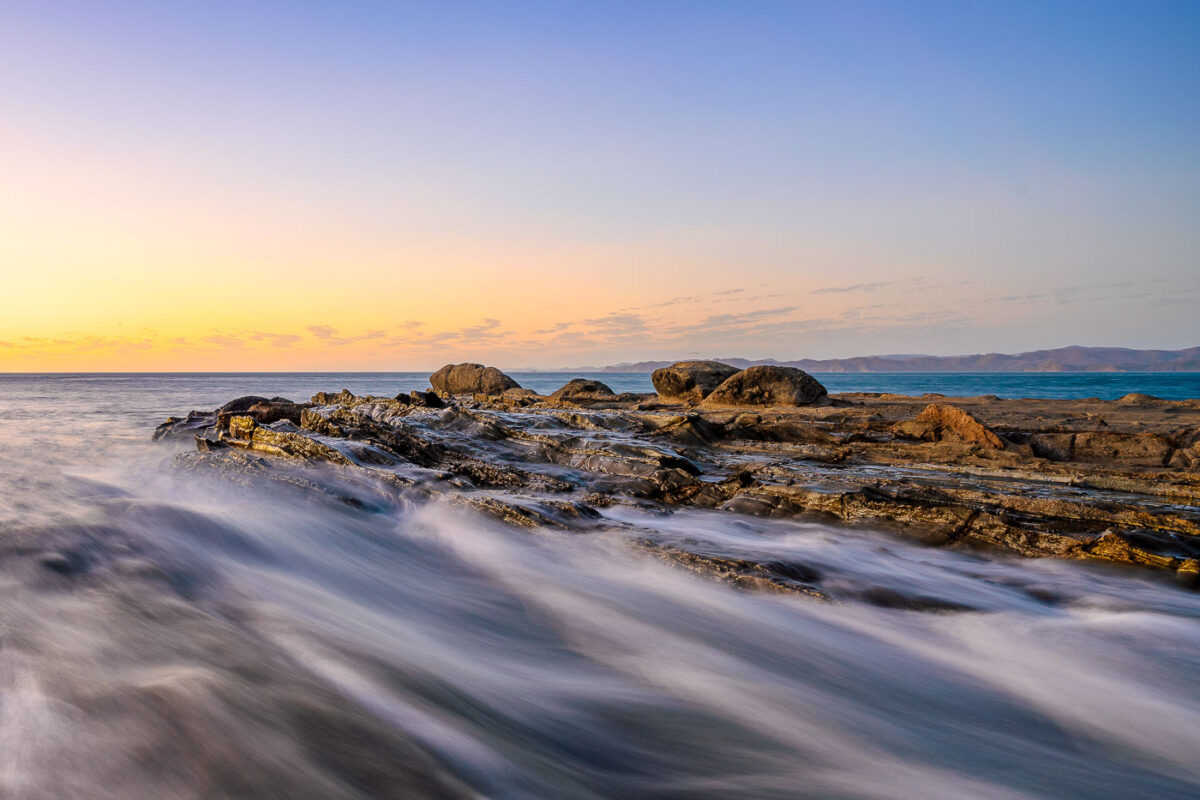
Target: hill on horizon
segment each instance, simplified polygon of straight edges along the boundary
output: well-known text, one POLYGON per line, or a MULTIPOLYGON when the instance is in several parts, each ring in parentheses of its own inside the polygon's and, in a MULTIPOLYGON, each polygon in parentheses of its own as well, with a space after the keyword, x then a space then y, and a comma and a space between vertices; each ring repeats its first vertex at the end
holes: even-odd
MULTIPOLYGON (((1140 350, 1127 348, 1070 346, 1063 348, 1031 351, 1015 354, 990 353, 969 355, 941 356, 914 354, 887 354, 838 359, 798 359, 794 360, 727 358, 710 358, 741 369, 755 365, 779 365, 799 368, 809 372, 1200 372, 1200 346, 1177 350, 1140 350)), ((670 360, 623 363, 600 368, 604 372, 649 372, 676 362, 670 360)))

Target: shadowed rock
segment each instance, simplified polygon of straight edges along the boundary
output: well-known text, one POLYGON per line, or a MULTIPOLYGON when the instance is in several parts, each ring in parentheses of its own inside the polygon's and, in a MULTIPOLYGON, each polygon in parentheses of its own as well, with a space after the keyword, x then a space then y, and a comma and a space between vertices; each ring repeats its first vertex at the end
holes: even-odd
POLYGON ((477 394, 498 395, 509 389, 520 388, 519 384, 512 378, 495 367, 489 367, 479 364, 463 363, 444 366, 431 376, 430 383, 437 392, 453 395, 472 395, 477 394))
POLYGON ((826 388, 808 373, 796 368, 768 365, 750 367, 729 377, 711 392, 702 402, 707 405, 808 406, 827 396, 826 388))
POLYGON ((651 377, 654 388, 662 399, 668 401, 701 401, 722 383, 738 372, 736 368, 720 362, 699 360, 700 361, 682 361, 654 371, 651 377))
POLYGON ((596 380, 577 378, 570 381, 549 396, 553 399, 558 399, 574 397, 593 397, 602 396, 607 397, 614 396, 613 390, 605 384, 596 380))
POLYGON ((216 410, 219 413, 223 412, 240 413, 245 412, 258 403, 269 402, 269 398, 260 396, 251 396, 239 397, 225 403, 216 410))
POLYGON ((302 411, 308 404, 299 404, 286 400, 276 399, 257 403, 246 410, 245 414, 254 418, 258 423, 266 425, 282 420, 287 420, 298 425, 302 411))

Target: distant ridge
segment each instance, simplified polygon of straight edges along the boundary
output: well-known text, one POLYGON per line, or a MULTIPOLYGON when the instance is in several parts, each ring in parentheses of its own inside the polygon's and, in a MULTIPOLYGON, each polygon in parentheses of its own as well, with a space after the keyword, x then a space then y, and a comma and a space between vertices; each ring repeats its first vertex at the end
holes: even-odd
MULTIPOLYGON (((772 359, 719 358, 713 359, 740 368, 763 364, 791 366, 811 372, 837 372, 858 373, 881 372, 1200 372, 1200 346, 1175 351, 1071 346, 1062 348, 1011 354, 996 353, 953 356, 895 354, 824 360, 804 359, 783 361, 772 359)), ((666 360, 616 364, 601 368, 601 372, 649 372, 675 362, 666 360)))

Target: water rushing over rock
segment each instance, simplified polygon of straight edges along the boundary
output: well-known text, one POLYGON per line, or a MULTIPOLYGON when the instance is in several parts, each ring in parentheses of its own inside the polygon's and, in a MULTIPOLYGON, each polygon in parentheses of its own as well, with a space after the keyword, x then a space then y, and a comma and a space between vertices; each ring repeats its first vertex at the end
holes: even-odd
MULTIPOLYGON (((31 382, 0 420, 0 795, 27 798, 302 797, 690 798, 901 797, 1194 797, 1200 788, 1200 596, 1178 585, 1195 522, 1186 468, 1140 465, 1144 447, 1100 461, 1093 445, 1058 461, 1034 456, 1030 428, 988 400, 957 404, 1006 444, 998 449, 958 440, 947 423, 925 438, 897 435, 894 425, 917 417, 929 401, 722 413, 658 407, 653 399, 596 398, 549 403, 525 394, 432 407, 432 400, 344 392, 293 405, 262 398, 311 395, 273 386, 236 408, 182 417, 151 444, 154 414, 208 407, 257 388, 248 385, 201 405, 204 386, 149 397, 79 389, 74 396, 31 382), (1090 551, 1110 533, 1131 548, 1170 561, 1153 568, 1118 566, 1090 551), (1081 543, 1072 560, 1022 557, 1049 542, 1081 543)), ((1169 436, 1141 406, 1108 404, 1104 426, 1075 412, 1067 434, 1126 431, 1123 414, 1140 414, 1142 434, 1169 436)), ((1053 406, 1036 407, 1049 429, 1053 406)))

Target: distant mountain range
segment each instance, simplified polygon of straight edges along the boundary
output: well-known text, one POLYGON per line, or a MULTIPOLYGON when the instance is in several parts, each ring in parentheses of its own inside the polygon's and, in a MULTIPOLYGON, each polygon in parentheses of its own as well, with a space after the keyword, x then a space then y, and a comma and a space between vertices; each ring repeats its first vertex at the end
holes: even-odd
MULTIPOLYGON (((1200 372, 1200 347, 1172 351, 1072 346, 1063 348, 1012 354, 995 353, 953 356, 937 356, 913 354, 880 355, 828 360, 804 359, 784 361, 772 359, 717 358, 713 359, 741 369, 754 365, 768 364, 794 367, 813 372, 1200 372)), ((605 372, 649 372, 675 362, 671 361, 645 361, 613 365, 601 368, 605 372)))

